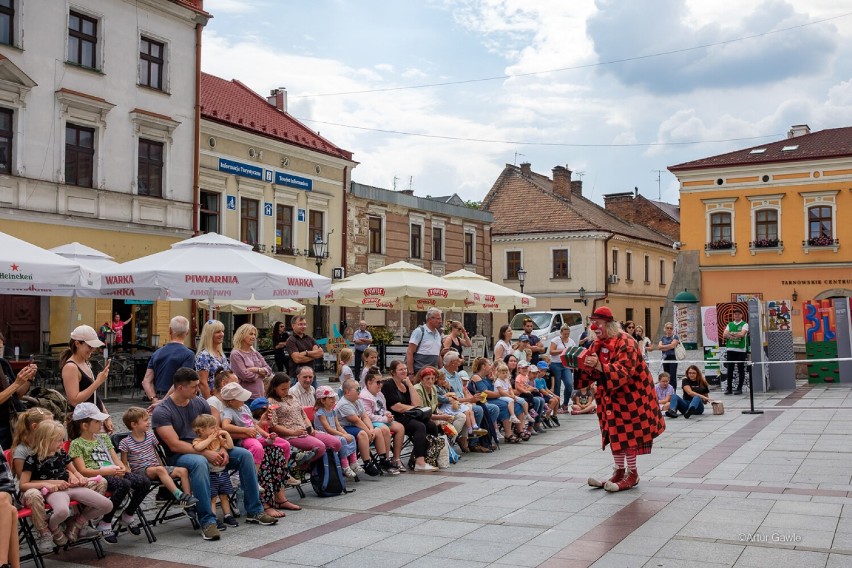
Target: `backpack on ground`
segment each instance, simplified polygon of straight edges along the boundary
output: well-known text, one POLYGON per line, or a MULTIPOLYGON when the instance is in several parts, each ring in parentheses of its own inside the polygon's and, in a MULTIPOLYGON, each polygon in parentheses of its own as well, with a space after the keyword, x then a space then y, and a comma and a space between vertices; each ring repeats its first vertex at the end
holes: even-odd
POLYGON ((315 461, 312 467, 310 479, 314 492, 320 497, 330 497, 354 491, 354 490, 347 490, 342 468, 337 453, 332 450, 327 450, 321 459, 315 461))
POLYGON ((26 408, 40 407, 49 410, 53 415, 55 420, 65 424, 67 415, 73 409, 69 404, 65 396, 57 390, 39 386, 31 389, 22 399, 26 408))

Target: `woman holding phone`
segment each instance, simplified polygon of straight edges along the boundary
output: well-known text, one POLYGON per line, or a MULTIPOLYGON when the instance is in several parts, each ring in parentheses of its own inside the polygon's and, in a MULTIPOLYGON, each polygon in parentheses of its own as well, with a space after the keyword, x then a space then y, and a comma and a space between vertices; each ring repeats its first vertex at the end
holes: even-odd
MULTIPOLYGON (((71 332, 69 346, 60 356, 61 375, 66 398, 72 407, 84 402, 94 403, 102 412, 109 414, 102 401, 97 395, 97 389, 106 382, 109 373, 110 361, 107 360, 103 370, 95 376, 90 363, 90 358, 96 349, 104 346, 103 342, 98 339, 96 331, 89 325, 80 325, 71 332)), ((104 422, 104 429, 111 434, 114 430, 111 418, 107 418, 104 422)))
POLYGON ((23 413, 24 408, 19 399, 27 393, 37 372, 37 366, 33 363, 26 366, 15 375, 10 365, 2 356, 4 349, 5 337, 0 333, 0 447, 6 449, 11 447, 12 437, 10 426, 10 414, 13 409, 23 413))

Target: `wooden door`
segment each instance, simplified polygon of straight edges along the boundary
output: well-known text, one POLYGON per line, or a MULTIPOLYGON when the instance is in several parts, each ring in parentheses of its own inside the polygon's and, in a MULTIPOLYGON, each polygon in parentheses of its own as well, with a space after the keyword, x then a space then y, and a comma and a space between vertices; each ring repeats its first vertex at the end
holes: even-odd
POLYGON ((17 345, 20 349, 20 355, 21 359, 28 358, 30 354, 36 354, 41 351, 40 328, 40 308, 41 298, 37 296, 19 296, 1 295, 0 300, 0 328, 6 339, 6 357, 14 358, 14 349, 17 345))

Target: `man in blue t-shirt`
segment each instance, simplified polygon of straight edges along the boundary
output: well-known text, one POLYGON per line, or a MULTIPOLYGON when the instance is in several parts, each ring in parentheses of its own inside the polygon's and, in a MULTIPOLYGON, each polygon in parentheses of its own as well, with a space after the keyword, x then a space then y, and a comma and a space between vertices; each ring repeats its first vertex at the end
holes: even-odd
POLYGON ((152 402, 156 403, 166 395, 172 387, 172 382, 175 371, 182 367, 195 368, 195 354, 183 344, 189 332, 189 322, 184 316, 176 316, 170 321, 169 328, 170 341, 166 345, 159 349, 149 358, 147 370, 142 383, 143 389, 152 402))

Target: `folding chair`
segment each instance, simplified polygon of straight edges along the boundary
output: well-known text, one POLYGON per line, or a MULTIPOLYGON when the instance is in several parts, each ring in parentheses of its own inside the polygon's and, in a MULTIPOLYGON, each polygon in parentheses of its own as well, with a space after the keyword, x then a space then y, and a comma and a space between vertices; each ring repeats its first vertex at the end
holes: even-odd
MULTIPOLYGON (((43 557, 44 555, 38 548, 31 520, 32 512, 30 508, 22 507, 18 512, 19 539, 25 542, 30 553, 21 555, 20 561, 33 560, 37 568, 45 568, 43 557)), ((66 550, 70 547, 74 547, 91 542, 96 553, 96 558, 101 559, 105 557, 105 553, 100 538, 100 534, 98 536, 86 539, 81 539, 73 543, 67 544, 62 548, 66 550)), ((11 465, 12 461, 12 454, 11 450, 4 450, 4 454, 8 463, 11 465)), ((71 500, 68 507, 75 507, 80 506, 78 502, 71 500)), ((45 508, 48 513, 51 511, 50 505, 45 502, 45 508)))

